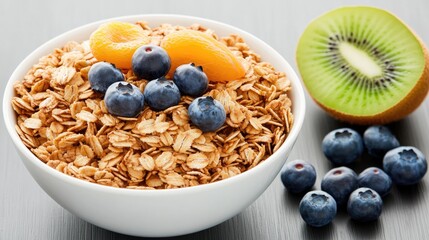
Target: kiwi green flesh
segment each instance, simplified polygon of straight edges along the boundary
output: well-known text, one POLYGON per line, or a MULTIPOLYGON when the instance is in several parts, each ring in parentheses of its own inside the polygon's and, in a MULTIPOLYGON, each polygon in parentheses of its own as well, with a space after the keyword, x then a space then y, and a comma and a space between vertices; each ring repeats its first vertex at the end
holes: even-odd
POLYGON ((304 83, 311 96, 320 104, 344 114, 356 116, 372 116, 390 109, 406 97, 420 79, 425 67, 425 56, 419 41, 415 36, 398 18, 383 10, 370 7, 344 7, 330 12, 313 21, 304 32, 300 39, 297 50, 297 63, 304 83))

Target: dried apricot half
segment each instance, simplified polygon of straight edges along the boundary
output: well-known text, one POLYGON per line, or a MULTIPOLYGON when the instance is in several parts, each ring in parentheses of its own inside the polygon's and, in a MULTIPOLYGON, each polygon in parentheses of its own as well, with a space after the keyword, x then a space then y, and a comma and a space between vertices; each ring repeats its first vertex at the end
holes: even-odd
POLYGON ((115 21, 100 25, 98 29, 91 34, 90 39, 90 48, 95 58, 100 61, 106 61, 115 64, 119 68, 131 69, 132 57, 135 51, 141 46, 150 43, 150 37, 143 30, 140 26, 130 23, 115 21))
POLYGON ((232 52, 229 48, 211 36, 205 33, 193 30, 180 30, 169 34, 162 40, 161 45, 167 52, 169 54, 171 61, 171 68, 168 75, 172 77, 176 68, 181 65, 184 64, 194 63, 196 65, 202 66, 205 73, 210 81, 228 81, 242 78, 245 74, 245 70, 240 61, 232 52))

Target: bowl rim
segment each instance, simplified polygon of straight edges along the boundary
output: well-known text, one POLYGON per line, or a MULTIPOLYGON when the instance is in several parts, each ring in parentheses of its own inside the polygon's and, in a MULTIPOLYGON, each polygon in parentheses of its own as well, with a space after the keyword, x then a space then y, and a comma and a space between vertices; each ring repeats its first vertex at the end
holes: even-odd
POLYGON ((306 108, 304 92, 299 76, 286 59, 270 46, 259 38, 248 32, 228 24, 219 21, 193 16, 174 14, 140 14, 136 15, 127 15, 99 20, 85 24, 67 31, 43 43, 28 55, 19 63, 11 75, 4 90, 3 99, 3 118, 7 131, 17 150, 25 156, 29 161, 46 174, 49 174, 58 179, 66 183, 96 191, 100 191, 113 194, 138 195, 159 195, 182 194, 208 190, 218 188, 238 182, 250 175, 262 172, 270 166, 269 160, 275 158, 289 145, 293 146, 303 125, 306 108), (270 54, 274 54, 276 58, 280 59, 287 68, 288 76, 291 82, 293 99, 292 104, 292 109, 294 116, 294 122, 288 136, 277 151, 255 167, 232 177, 211 183, 188 187, 169 189, 149 189, 141 190, 122 188, 116 188, 86 181, 60 172, 50 167, 33 154, 23 143, 15 129, 15 113, 12 107, 11 100, 14 96, 13 85, 22 78, 19 73, 30 69, 23 69, 27 63, 35 64, 34 56, 39 54, 48 46, 60 41, 68 35, 72 35, 103 23, 113 21, 122 21, 129 22, 133 19, 148 20, 144 18, 172 18, 176 20, 192 21, 204 25, 215 25, 238 34, 246 40, 251 39, 264 49, 268 49, 270 54))

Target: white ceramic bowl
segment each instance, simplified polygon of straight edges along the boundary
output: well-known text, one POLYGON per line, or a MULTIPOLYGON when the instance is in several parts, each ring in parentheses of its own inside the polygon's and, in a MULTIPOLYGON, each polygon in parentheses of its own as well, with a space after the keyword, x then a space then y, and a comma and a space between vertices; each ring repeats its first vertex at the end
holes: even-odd
POLYGON ((59 204, 70 212, 91 223, 103 228, 128 235, 157 237, 181 235, 199 231, 216 225, 238 214, 258 198, 272 182, 285 162, 297 138, 304 120, 305 108, 305 100, 302 86, 297 75, 289 64, 278 52, 256 37, 240 29, 215 21, 193 17, 173 15, 138 15, 104 20, 86 25, 67 32, 47 42, 33 52, 21 62, 9 79, 4 95, 3 102, 4 120, 9 134, 19 154, 27 169, 43 190, 59 204), (159 190, 141 190, 119 189, 96 184, 77 179, 59 172, 49 167, 32 154, 21 141, 14 128, 16 118, 11 105, 11 100, 14 95, 13 84, 22 80, 27 71, 37 62, 39 58, 51 52, 55 48, 63 46, 68 40, 82 41, 88 39, 90 35, 100 24, 112 20, 134 22, 145 19, 152 26, 167 23, 187 26, 194 23, 198 23, 214 30, 220 36, 226 36, 232 33, 241 35, 252 49, 262 56, 263 60, 270 62, 278 70, 285 71, 292 84, 292 100, 293 104, 294 124, 289 135, 284 143, 273 155, 253 169, 228 179, 217 182, 199 186, 179 189, 159 190))

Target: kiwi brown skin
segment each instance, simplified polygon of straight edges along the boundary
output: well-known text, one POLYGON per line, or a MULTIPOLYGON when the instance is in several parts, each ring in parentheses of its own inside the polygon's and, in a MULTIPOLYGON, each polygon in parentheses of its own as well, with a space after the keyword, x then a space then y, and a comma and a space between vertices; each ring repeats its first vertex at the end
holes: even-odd
POLYGON ((334 118, 351 124, 362 125, 381 125, 386 124, 400 120, 404 118, 417 109, 427 96, 429 89, 429 53, 427 48, 424 43, 416 33, 405 23, 393 13, 389 12, 391 15, 396 17, 403 25, 407 27, 420 43, 425 59, 425 65, 422 74, 416 84, 411 90, 400 102, 383 112, 374 115, 358 116, 343 113, 328 107, 319 102, 310 94, 312 98, 317 104, 334 118))

